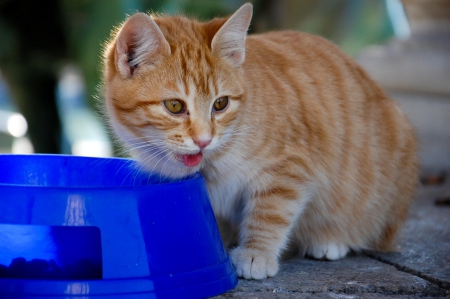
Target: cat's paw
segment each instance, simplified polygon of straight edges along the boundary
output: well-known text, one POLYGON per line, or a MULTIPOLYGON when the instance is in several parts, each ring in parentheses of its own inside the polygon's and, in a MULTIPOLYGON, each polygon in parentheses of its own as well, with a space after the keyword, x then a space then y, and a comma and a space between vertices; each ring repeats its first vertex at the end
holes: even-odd
POLYGON ((328 243, 326 244, 319 245, 313 247, 310 253, 315 259, 319 259, 336 260, 345 257, 349 251, 349 247, 344 244, 328 243))
POLYGON ((278 270, 278 261, 276 256, 272 254, 257 250, 238 247, 230 251, 230 257, 233 264, 236 270, 237 276, 247 279, 263 279, 269 277, 273 277, 277 274, 278 270))

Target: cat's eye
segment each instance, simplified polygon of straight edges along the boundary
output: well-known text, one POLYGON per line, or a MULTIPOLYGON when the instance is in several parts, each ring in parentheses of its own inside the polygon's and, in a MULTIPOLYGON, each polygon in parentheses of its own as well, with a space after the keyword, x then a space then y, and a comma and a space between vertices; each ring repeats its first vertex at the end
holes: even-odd
POLYGON ((214 103, 214 110, 216 111, 220 111, 226 108, 227 106, 229 101, 228 96, 224 96, 217 99, 214 103))
POLYGON ((163 102, 168 111, 174 114, 179 114, 184 112, 185 110, 185 106, 183 102, 179 100, 166 100, 163 102))

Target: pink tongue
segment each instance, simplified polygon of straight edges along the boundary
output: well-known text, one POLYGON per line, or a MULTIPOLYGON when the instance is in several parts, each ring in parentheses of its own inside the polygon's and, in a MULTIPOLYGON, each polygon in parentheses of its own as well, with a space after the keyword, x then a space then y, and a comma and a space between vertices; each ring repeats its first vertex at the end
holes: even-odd
POLYGON ((202 153, 197 153, 199 154, 191 155, 183 155, 184 164, 187 166, 192 167, 196 166, 201 162, 202 158, 202 153))

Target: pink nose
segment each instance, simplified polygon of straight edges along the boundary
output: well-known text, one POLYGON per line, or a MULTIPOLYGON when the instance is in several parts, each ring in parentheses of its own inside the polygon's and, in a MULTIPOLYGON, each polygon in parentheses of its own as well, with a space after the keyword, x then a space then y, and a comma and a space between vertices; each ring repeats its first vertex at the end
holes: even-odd
POLYGON ((193 138, 194 143, 200 147, 200 149, 204 149, 206 147, 211 143, 211 139, 197 139, 193 138))

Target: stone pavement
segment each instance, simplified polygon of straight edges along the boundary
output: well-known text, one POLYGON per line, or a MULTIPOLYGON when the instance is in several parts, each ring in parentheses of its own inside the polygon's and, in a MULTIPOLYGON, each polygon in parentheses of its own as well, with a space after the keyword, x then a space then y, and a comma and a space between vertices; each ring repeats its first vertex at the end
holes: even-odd
POLYGON ((411 208, 408 220, 399 238, 399 251, 391 253, 368 252, 357 254, 353 253, 344 259, 337 261, 318 261, 310 259, 294 258, 282 263, 279 274, 275 277, 259 281, 251 280, 239 280, 238 286, 229 292, 214 298, 218 299, 233 298, 259 298, 263 299, 274 298, 284 299, 289 298, 403 298, 430 297, 450 297, 450 176, 445 182, 439 185, 420 186, 417 191, 416 199, 411 208))

